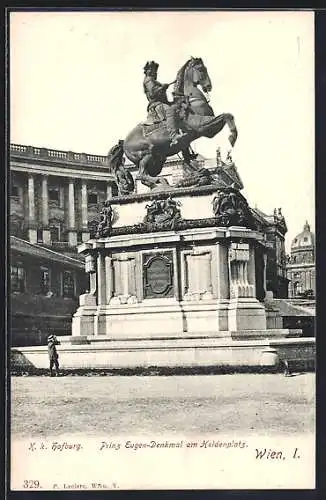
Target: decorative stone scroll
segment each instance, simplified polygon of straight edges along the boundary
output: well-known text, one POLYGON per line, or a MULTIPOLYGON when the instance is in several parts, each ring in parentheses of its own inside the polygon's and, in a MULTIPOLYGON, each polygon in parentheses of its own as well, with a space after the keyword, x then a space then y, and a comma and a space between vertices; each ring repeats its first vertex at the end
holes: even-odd
POLYGON ((100 214, 100 221, 98 225, 96 234, 96 238, 106 237, 111 235, 112 227, 113 210, 111 205, 109 201, 105 201, 103 205, 103 207, 100 214))
POLYGON ((254 286, 249 284, 248 271, 248 264, 250 257, 249 244, 245 243, 231 243, 229 250, 229 264, 230 286, 230 298, 241 298, 254 297, 254 286))
POLYGON ((228 188, 219 189, 213 200, 213 211, 218 225, 226 227, 233 226, 241 226, 253 229, 255 228, 255 222, 252 215, 247 201, 239 191, 233 187, 228 188))

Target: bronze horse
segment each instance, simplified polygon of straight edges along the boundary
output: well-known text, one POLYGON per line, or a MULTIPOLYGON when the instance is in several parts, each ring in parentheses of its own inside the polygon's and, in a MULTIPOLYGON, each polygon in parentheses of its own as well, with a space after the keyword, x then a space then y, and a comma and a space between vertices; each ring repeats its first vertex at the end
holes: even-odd
MULTIPOLYGON (((201 137, 213 138, 227 124, 231 132, 229 138, 232 148, 237 138, 237 130, 233 116, 229 113, 225 113, 215 116, 213 110, 204 94, 211 91, 212 87, 211 81, 206 68, 201 58, 190 58, 177 73, 173 93, 180 103, 180 127, 186 134, 182 140, 176 145, 171 147, 168 130, 164 123, 148 125, 140 123, 129 133, 124 141, 120 141, 111 151, 116 151, 118 157, 122 158, 123 152, 133 164, 137 165, 139 170, 138 177, 143 184, 151 188, 157 187, 161 189, 169 186, 165 178, 158 177, 167 158, 181 151, 186 162, 190 160, 189 147, 191 142, 201 137), (197 87, 201 86, 203 92, 197 87)), ((130 183, 130 193, 133 189, 133 183, 130 183)))

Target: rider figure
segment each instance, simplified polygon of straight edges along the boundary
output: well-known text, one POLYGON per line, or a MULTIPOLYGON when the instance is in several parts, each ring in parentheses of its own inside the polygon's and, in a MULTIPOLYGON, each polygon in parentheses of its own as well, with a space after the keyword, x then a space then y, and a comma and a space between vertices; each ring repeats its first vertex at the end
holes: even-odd
POLYGON ((166 91, 170 84, 162 84, 157 81, 157 72, 159 64, 153 61, 151 61, 146 63, 144 70, 145 76, 143 84, 145 94, 149 102, 147 110, 150 111, 154 108, 160 120, 162 121, 166 119, 167 126, 170 136, 170 146, 176 145, 180 139, 187 135, 182 132, 180 133, 179 128, 177 124, 178 120, 178 108, 177 104, 168 102, 166 91), (164 104, 162 106, 157 104, 164 104))

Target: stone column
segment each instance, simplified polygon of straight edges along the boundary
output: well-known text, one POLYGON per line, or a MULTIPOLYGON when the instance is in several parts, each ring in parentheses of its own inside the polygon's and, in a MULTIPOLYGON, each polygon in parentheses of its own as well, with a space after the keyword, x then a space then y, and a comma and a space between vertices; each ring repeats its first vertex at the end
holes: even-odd
POLYGON ((69 179, 68 194, 68 242, 69 246, 77 246, 77 236, 75 216, 75 200, 74 183, 74 179, 69 179))
POLYGON ((42 222, 43 226, 42 233, 42 239, 43 243, 48 244, 52 243, 51 242, 51 234, 49 228, 49 214, 48 191, 48 176, 43 174, 42 179, 42 188, 41 192, 42 196, 42 222))
POLYGON ((106 304, 109 304, 113 294, 113 279, 112 264, 112 260, 111 256, 105 256, 105 262, 106 282, 106 304))
POLYGON ((268 253, 264 252, 263 257, 263 281, 264 291, 266 295, 267 289, 267 281, 266 277, 267 269, 267 254, 268 253))
POLYGON ((215 280, 216 278, 217 297, 221 300, 227 300, 229 297, 229 286, 228 263, 228 250, 227 246, 220 243, 216 243, 216 258, 217 266, 215 280))
POLYGON ((105 305, 106 301, 106 271, 105 266, 104 255, 100 252, 97 257, 97 305, 105 305))
POLYGON ((111 183, 107 183, 107 187, 106 198, 108 200, 112 198, 112 187, 111 183))
POLYGON ((31 174, 29 174, 28 179, 28 238, 31 243, 37 243, 37 224, 35 218, 35 187, 34 176, 31 174))
POLYGON ((82 182, 81 191, 81 205, 82 227, 82 241, 88 241, 90 237, 90 234, 88 230, 88 209, 87 188, 87 182, 83 180, 82 182))
POLYGON ((256 280, 255 259, 255 251, 254 247, 250 246, 249 251, 249 258, 248 262, 245 263, 245 272, 247 281, 251 291, 251 296, 256 298, 257 293, 256 292, 256 280))

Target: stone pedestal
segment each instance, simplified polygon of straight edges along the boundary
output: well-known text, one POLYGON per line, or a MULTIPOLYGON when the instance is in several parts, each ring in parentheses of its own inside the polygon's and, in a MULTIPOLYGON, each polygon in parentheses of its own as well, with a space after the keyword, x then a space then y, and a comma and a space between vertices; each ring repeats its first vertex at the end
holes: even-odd
MULTIPOLYGON (((146 218, 146 194, 112 199, 112 204, 119 216, 109 236, 83 242, 78 250, 86 256, 86 270, 90 275, 90 293, 80 296, 80 306, 73 317, 72 334, 77 337, 84 336, 92 337, 103 336, 112 339, 136 339, 185 338, 206 335, 232 339, 232 337, 255 331, 266 337, 266 314, 264 306, 256 299, 255 254, 257 245, 264 245, 264 238, 262 234, 246 227, 224 227, 216 225, 216 218, 212 217, 212 204, 215 189, 208 187, 175 191, 163 195, 163 200, 170 196, 177 200, 181 216, 177 224, 161 223, 149 224, 146 218)), ((162 203, 162 193, 152 193, 151 197, 162 203)))
POLYGON ((230 299, 228 307, 228 329, 232 332, 251 330, 263 331, 266 330, 266 314, 265 307, 255 298, 250 299, 240 298, 238 299, 230 299))
MULTIPOLYGON (((79 252, 85 255, 85 270, 89 277, 89 292, 80 296, 79 305, 72 322, 72 336, 59 338, 60 366, 64 369, 86 369, 193 368, 207 367, 229 369, 277 369, 282 362, 312 362, 314 358, 314 339, 295 338, 279 325, 273 311, 269 311, 267 329, 265 307, 257 298, 257 291, 264 281, 257 273, 264 272, 264 266, 255 265, 257 256, 261 259, 266 251, 264 235, 254 230, 246 200, 233 189, 221 193, 216 197, 216 186, 204 186, 197 188, 186 188, 148 194, 144 193, 111 199, 104 207, 97 233, 100 238, 84 241, 79 247, 79 252)), ((48 368, 48 355, 46 346, 32 348, 22 348, 19 353, 35 368, 48 368)), ((76 244, 74 201, 74 188, 69 184, 69 244, 76 244)), ((33 222, 33 178, 29 183, 29 223, 33 222)), ((86 213, 87 191, 85 183, 81 188, 84 202, 83 227, 86 231, 86 213)))

